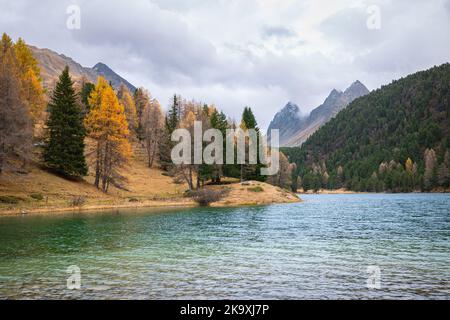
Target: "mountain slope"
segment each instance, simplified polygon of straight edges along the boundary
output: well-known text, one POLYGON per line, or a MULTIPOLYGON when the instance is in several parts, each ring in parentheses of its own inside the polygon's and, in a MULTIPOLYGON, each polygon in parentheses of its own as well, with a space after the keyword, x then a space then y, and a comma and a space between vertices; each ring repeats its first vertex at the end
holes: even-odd
POLYGON ((106 65, 102 63, 97 63, 93 68, 94 71, 99 75, 101 75, 110 82, 114 88, 118 88, 122 83, 133 93, 135 92, 136 88, 130 83, 128 81, 117 74, 111 69, 106 65))
POLYGON ((96 83, 98 76, 103 75, 112 85, 117 90, 121 83, 123 83, 133 92, 137 89, 127 81, 118 75, 103 63, 99 63, 93 68, 84 67, 82 66, 71 58, 48 49, 43 49, 32 46, 29 46, 34 56, 38 61, 41 70, 41 74, 43 81, 44 88, 54 88, 59 76, 66 65, 69 66, 71 76, 76 83, 80 83, 84 76, 90 82, 96 83))
POLYGON ((286 149, 290 159, 298 164, 301 178, 304 184, 332 188, 344 186, 357 191, 410 191, 418 188, 427 189, 439 187, 448 187, 450 156, 450 63, 425 71, 419 72, 385 86, 355 101, 310 137, 300 148, 286 149), (428 155, 428 165, 425 164, 424 155, 426 149, 433 149, 428 155))
POLYGON ((319 128, 327 122, 354 100, 369 93, 368 89, 359 81, 355 81, 352 85, 343 92, 333 89, 322 105, 316 108, 306 117, 298 116, 298 107, 292 103, 288 103, 280 112, 276 114, 274 119, 270 124, 268 131, 268 136, 270 141, 270 129, 280 129, 280 145, 289 147, 292 146, 300 146, 311 135, 319 128), (297 109, 297 114, 295 117, 293 114, 297 109), (291 106, 297 107, 295 111, 291 106))
POLYGON ((298 128, 301 123, 303 119, 300 115, 300 110, 298 106, 292 102, 288 102, 285 107, 281 110, 275 115, 268 128, 267 133, 268 140, 270 143, 271 131, 273 129, 279 129, 279 134, 280 144, 282 144, 286 141, 293 135, 297 132, 298 128))

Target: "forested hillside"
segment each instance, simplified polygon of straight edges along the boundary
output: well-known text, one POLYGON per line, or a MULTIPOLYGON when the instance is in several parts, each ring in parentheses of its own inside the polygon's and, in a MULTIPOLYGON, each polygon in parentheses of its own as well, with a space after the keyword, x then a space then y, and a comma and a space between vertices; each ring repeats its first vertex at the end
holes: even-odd
MULTIPOLYGON (((30 46, 21 38, 14 42, 5 32, 0 38, 0 210, 17 210, 19 206, 28 208, 62 206, 63 202, 72 207, 88 204, 95 207, 109 205, 113 202, 122 206, 124 201, 141 202, 152 201, 156 198, 171 201, 173 197, 182 197, 180 204, 184 204, 184 196, 190 196, 205 204, 204 197, 214 202, 228 194, 226 190, 214 190, 208 187, 235 182, 257 180, 261 182, 255 190, 261 193, 259 198, 274 202, 289 201, 296 198, 281 189, 289 187, 293 168, 282 155, 280 172, 266 181, 281 188, 262 187, 266 177, 259 172, 264 165, 260 162, 252 163, 248 155, 242 163, 223 163, 220 159, 213 163, 187 163, 175 164, 172 160, 172 150, 177 144, 172 138, 172 133, 177 129, 186 129, 193 137, 195 122, 200 122, 204 130, 215 128, 225 135, 228 129, 236 129, 232 147, 234 151, 238 148, 237 141, 252 129, 260 131, 251 107, 244 107, 241 123, 235 123, 214 105, 186 99, 175 93, 166 113, 148 90, 142 87, 132 91, 133 86, 120 78, 107 66, 98 64, 94 71, 105 75, 97 78, 95 83, 83 74, 84 70, 79 64, 69 59, 76 70, 74 77, 69 66, 63 67, 53 87, 45 87, 39 63, 30 46), (81 82, 74 81, 81 75, 81 82)), ((235 197, 231 192, 227 198, 228 204, 248 202, 244 197, 235 197)), ((245 139, 244 146, 248 153, 250 149, 250 141, 245 139)), ((40 64, 58 66, 51 69, 54 74, 61 64, 40 64)))
POLYGON ((450 63, 411 75, 394 82, 356 100, 312 136, 308 140, 301 148, 289 148, 282 150, 297 164, 298 186, 307 189, 318 189, 322 188, 335 189, 343 187, 356 191, 384 191, 405 192, 415 190, 429 191, 435 189, 444 189, 449 187, 450 147, 450 63))

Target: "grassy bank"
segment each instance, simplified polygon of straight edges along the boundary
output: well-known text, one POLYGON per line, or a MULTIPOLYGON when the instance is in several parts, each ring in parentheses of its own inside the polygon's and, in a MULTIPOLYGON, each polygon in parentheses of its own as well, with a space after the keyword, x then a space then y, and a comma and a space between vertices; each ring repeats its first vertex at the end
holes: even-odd
MULTIPOLYGON (((5 172, 0 178, 0 215, 10 215, 28 213, 32 213, 103 210, 121 208, 196 206, 193 200, 184 196, 188 185, 176 183, 161 170, 148 168, 140 157, 135 157, 123 173, 128 178, 124 190, 112 187, 106 195, 93 186, 93 176, 89 176, 81 181, 71 181, 50 173, 35 165, 31 165, 27 173, 5 172)), ((248 182, 243 185, 239 183, 228 180, 228 184, 219 186, 208 186, 208 188, 227 188, 227 197, 212 205, 217 207, 230 206, 257 205, 275 203, 286 203, 299 201, 298 197, 288 191, 260 182, 248 182)))

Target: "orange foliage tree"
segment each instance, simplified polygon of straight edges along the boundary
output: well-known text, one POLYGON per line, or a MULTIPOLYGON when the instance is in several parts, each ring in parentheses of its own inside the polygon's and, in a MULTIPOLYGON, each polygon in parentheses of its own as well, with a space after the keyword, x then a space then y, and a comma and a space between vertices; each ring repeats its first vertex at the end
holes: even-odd
POLYGON ((44 90, 41 83, 40 70, 37 62, 30 49, 26 44, 23 39, 19 38, 14 47, 15 52, 19 66, 21 77, 22 87, 21 94, 22 98, 27 104, 34 124, 36 124, 41 118, 46 104, 44 90))
POLYGON ((108 188, 112 184, 117 187, 121 187, 121 181, 124 181, 124 177, 118 172, 122 167, 127 164, 132 152, 128 137, 130 133, 124 107, 119 101, 113 89, 103 77, 99 77, 98 82, 94 90, 90 95, 89 102, 91 109, 85 120, 85 124, 89 137, 96 141, 95 164, 95 185, 104 192, 108 192, 108 188))

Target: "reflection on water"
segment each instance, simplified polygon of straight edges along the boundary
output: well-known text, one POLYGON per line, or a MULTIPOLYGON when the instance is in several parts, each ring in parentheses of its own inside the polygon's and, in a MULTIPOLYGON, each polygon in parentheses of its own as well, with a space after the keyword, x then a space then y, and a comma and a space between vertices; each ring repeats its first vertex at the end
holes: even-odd
POLYGON ((450 299, 450 195, 409 194, 405 195, 316 195, 303 196, 305 203, 234 209, 190 209, 153 212, 149 211, 89 214, 67 214, 60 216, 38 216, 6 217, 0 219, 0 298, 160 299, 272 299, 340 299, 383 298, 450 299), (81 268, 81 290, 66 289, 67 269, 71 264, 81 268), (381 289, 367 289, 367 266, 378 266, 381 270, 381 289))

